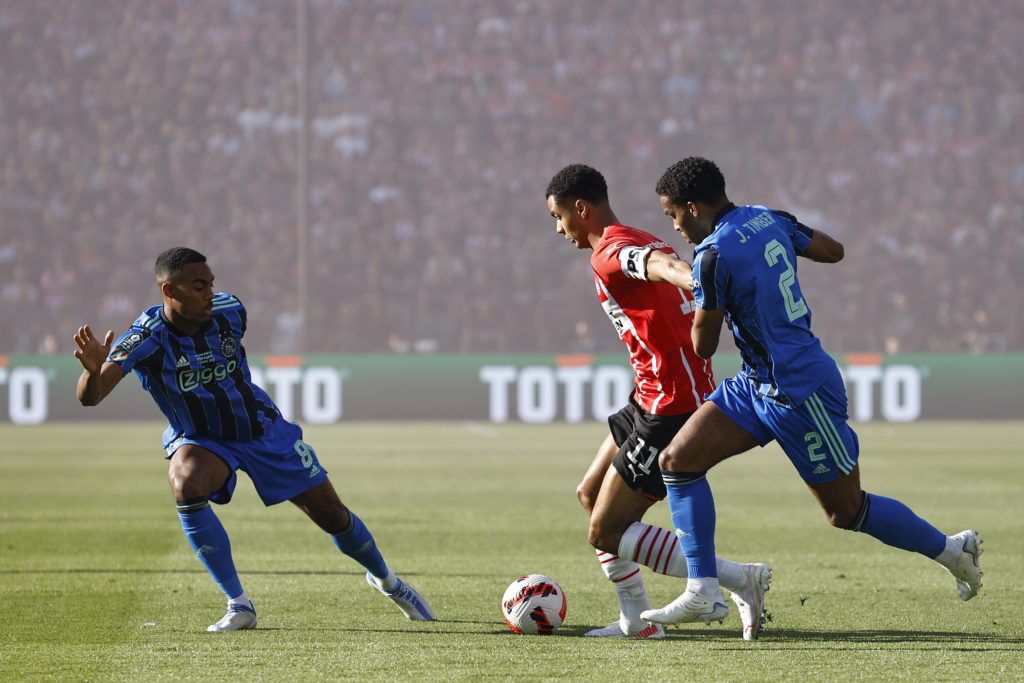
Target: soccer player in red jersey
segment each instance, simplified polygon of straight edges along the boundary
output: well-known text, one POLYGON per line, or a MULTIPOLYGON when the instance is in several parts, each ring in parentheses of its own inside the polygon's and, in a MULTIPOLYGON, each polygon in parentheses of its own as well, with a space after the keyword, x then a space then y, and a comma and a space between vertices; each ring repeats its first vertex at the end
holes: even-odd
MULTIPOLYGON (((652 253, 676 254, 664 241, 650 234, 621 224, 610 207, 605 179, 597 170, 579 163, 563 167, 551 180, 546 191, 548 210, 556 222, 556 232, 581 250, 592 250, 591 260, 599 301, 628 350, 637 386, 627 406, 609 418, 610 434, 605 438, 577 489, 578 498, 590 517, 589 542, 595 547, 604 573, 614 583, 620 605, 620 620, 586 634, 598 637, 664 638, 663 627, 646 623, 639 617, 649 604, 640 571, 641 564, 659 573, 685 578, 686 562, 671 531, 641 522, 648 508, 667 494, 658 465, 658 455, 714 388, 710 363, 695 354, 690 333, 694 307, 693 294, 666 282, 661 268, 688 269, 687 264, 674 258, 651 258, 652 253)), ((764 593, 770 588, 771 569, 763 564, 741 564, 718 559, 720 584, 730 590, 743 620, 743 638, 756 639, 762 629, 764 593)))

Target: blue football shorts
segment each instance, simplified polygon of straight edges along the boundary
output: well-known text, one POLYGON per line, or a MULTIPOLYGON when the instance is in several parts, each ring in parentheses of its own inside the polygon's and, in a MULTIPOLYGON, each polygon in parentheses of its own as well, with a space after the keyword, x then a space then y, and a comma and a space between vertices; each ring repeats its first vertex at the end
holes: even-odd
POLYGON ((751 435, 763 446, 774 440, 778 442, 806 483, 823 483, 836 480, 842 474, 849 474, 859 461, 859 442, 856 434, 848 425, 846 390, 838 370, 820 386, 799 407, 765 397, 758 393, 754 384, 741 373, 722 382, 709 397, 716 407, 751 435))
POLYGON ((236 484, 238 468, 247 473, 263 503, 269 506, 288 500, 311 489, 327 480, 327 472, 320 464, 313 449, 302 440, 302 431, 300 427, 279 417, 268 425, 262 437, 249 441, 232 441, 206 437, 179 437, 166 446, 168 460, 182 445, 194 444, 212 452, 223 460, 230 468, 232 473, 223 487, 210 497, 214 503, 224 504, 230 501, 236 484))

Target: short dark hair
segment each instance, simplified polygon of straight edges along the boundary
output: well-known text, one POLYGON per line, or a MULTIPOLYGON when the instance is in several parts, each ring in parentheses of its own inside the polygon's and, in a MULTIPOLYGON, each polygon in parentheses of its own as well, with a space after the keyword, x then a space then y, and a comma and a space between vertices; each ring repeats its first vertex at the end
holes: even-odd
POLYGON ((192 249, 184 247, 175 247, 163 251, 157 258, 155 264, 155 276, 158 283, 166 282, 175 280, 180 274, 184 266, 191 263, 204 263, 208 260, 204 255, 192 249))
POLYGON ((656 193, 669 199, 672 203, 680 206, 692 201, 711 205, 725 198, 725 179, 717 165, 711 161, 701 157, 689 157, 670 166, 663 174, 656 184, 656 193))
POLYGON ((556 203, 562 204, 567 200, 573 201, 577 199, 582 199, 596 205, 608 200, 607 184, 602 174, 592 167, 582 164, 572 164, 565 167, 553 176, 549 183, 546 191, 545 198, 553 196, 556 203))

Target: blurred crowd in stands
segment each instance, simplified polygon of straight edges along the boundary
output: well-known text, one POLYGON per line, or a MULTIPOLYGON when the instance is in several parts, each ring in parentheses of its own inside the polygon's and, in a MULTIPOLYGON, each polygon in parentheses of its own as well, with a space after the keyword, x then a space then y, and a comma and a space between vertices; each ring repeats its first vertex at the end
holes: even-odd
POLYGON ((299 70, 296 3, 281 0, 41 0, 0 3, 0 353, 71 353, 73 332, 82 322, 121 333, 143 308, 159 302, 151 272, 156 253, 169 246, 192 246, 208 255, 219 287, 237 293, 250 311, 247 346, 251 352, 591 352, 622 348, 596 301, 587 252, 576 252, 556 234, 542 195, 551 175, 568 162, 587 162, 604 172, 619 219, 667 238, 688 259, 693 253, 659 210, 653 185, 667 165, 689 155, 708 156, 723 169, 732 201, 783 208, 845 242, 846 260, 832 267, 800 261, 800 274, 818 333, 830 350, 859 352, 978 351, 1024 350, 1024 55, 1024 5, 1016 0, 889 0, 849 3, 802 0, 310 0, 309 313, 302 317, 298 297, 299 70))

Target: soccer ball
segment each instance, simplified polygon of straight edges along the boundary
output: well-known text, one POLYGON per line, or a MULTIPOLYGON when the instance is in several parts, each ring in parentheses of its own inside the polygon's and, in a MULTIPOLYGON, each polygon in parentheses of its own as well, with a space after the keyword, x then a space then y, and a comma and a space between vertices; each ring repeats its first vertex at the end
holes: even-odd
POLYGON ((502 612, 506 623, 515 634, 545 635, 553 634, 561 625, 566 615, 567 605, 565 593, 552 578, 540 574, 532 574, 518 578, 506 589, 502 598, 502 612))

